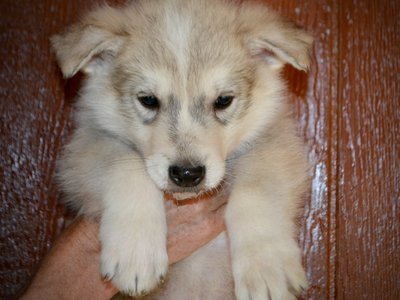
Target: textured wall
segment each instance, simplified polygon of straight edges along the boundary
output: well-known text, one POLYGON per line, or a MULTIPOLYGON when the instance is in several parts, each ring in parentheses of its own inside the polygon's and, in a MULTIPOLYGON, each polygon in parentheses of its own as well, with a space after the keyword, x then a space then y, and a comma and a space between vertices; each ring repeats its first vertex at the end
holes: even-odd
MULTIPOLYGON (((367 1, 289 0, 277 1, 267 0, 273 7, 315 34, 314 62, 310 72, 305 74, 288 67, 285 70, 301 132, 307 142, 312 168, 313 181, 306 203, 300 238, 311 287, 303 298, 310 299, 400 299, 400 154, 400 72, 400 4, 397 0, 367 1)), ((28 283, 43 256, 64 225, 66 213, 58 202, 59 196, 53 179, 55 161, 70 130, 71 107, 79 84, 79 77, 67 82, 63 80, 50 51, 48 37, 63 29, 96 1, 61 0, 57 1, 21 1, 2 0, 0 4, 0 118, 0 179, 1 187, 0 220, 0 298, 10 298, 28 283)))

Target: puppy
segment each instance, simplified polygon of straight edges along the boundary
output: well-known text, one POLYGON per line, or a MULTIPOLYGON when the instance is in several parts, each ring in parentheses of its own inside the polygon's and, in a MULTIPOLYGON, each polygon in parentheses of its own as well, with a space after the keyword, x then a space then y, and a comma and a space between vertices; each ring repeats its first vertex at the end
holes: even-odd
POLYGON ((307 186, 307 165, 302 142, 296 135, 285 100, 285 86, 280 76, 281 67, 287 62, 299 70, 308 70, 312 38, 308 34, 282 19, 266 7, 253 3, 235 3, 222 0, 139 0, 120 8, 103 7, 89 14, 61 35, 53 37, 52 43, 64 77, 71 77, 80 70, 87 74, 77 105, 75 120, 76 129, 59 165, 59 176, 70 203, 83 215, 100 216, 101 273, 123 292, 133 296, 139 296, 150 292, 167 276, 168 260, 166 249, 167 228, 164 207, 164 193, 172 194, 181 201, 210 191, 229 195, 226 217, 227 232, 172 269, 162 290, 152 294, 151 299, 253 299, 291 299, 307 285, 295 236, 295 223, 299 201, 307 186))

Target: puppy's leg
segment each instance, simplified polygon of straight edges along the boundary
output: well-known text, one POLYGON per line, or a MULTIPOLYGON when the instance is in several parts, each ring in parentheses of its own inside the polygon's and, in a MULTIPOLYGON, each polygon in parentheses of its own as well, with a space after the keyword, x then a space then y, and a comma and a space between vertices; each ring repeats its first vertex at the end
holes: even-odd
POLYGON ((250 300, 269 299, 273 300, 292 299, 307 286, 305 273, 301 264, 301 258, 300 251, 295 238, 295 226, 294 221, 298 212, 298 203, 306 188, 307 177, 305 160, 302 153, 302 146, 290 130, 277 128, 275 138, 272 132, 266 143, 260 144, 238 162, 236 180, 227 207, 226 220, 230 241, 236 297, 240 300, 250 300))
POLYGON ((254 187, 243 187, 234 191, 228 206, 226 218, 230 236, 236 297, 240 300, 255 300, 268 299, 275 300, 296 298, 291 292, 297 293, 306 287, 307 283, 300 259, 300 253, 298 245, 292 236, 293 224, 286 212, 280 207, 273 203, 278 199, 273 199, 273 195, 260 190, 254 187))
POLYGON ((102 136, 97 133, 85 128, 77 131, 65 150, 64 156, 59 165, 59 176, 64 189, 70 197, 70 203, 80 210, 81 214, 101 217, 100 227, 101 253, 101 269, 103 276, 111 280, 122 292, 136 295, 154 288, 166 272, 168 263, 166 248, 166 220, 164 206, 163 195, 148 176, 142 159, 129 147, 112 137, 102 136))
POLYGON ((101 218, 100 237, 102 245, 101 258, 101 269, 103 276, 112 280, 113 284, 124 293, 134 296, 144 294, 153 289, 166 274, 168 263, 166 248, 166 223, 162 191, 158 190, 145 172, 145 168, 139 160, 128 158, 129 164, 120 165, 112 169, 109 174, 103 197, 104 205, 104 211, 101 218))

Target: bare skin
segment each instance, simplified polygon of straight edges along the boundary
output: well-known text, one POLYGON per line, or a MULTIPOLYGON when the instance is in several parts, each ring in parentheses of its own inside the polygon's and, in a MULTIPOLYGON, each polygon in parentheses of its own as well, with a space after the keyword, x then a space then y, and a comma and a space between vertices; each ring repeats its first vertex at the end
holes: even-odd
MULTIPOLYGON (((101 278, 99 264, 100 250, 101 246, 98 237, 99 224, 95 221, 81 218, 69 226, 62 234, 46 257, 31 284, 21 299, 96 299, 103 300, 110 299, 119 291, 112 284, 101 278)), ((166 201, 168 232, 168 243, 167 247, 170 264, 180 261, 214 238, 225 229, 223 218, 225 199, 202 199, 197 201, 193 201, 189 204, 178 206, 173 200, 166 201)))

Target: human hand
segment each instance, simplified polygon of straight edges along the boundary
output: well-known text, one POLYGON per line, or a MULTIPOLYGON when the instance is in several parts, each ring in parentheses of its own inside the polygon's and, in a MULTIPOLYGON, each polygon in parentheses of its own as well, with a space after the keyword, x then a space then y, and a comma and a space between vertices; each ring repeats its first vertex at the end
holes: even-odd
MULTIPOLYGON (((81 218, 73 223, 65 230, 42 263, 30 286, 21 299, 109 299, 118 292, 110 283, 102 279, 100 273, 100 243, 98 237, 99 224, 95 221, 81 218)), ((166 205, 168 229, 168 242, 167 246, 170 264, 185 258, 218 235, 224 228, 223 216, 226 199, 202 199, 186 205, 175 205, 179 202, 171 200, 166 201, 166 205)))

